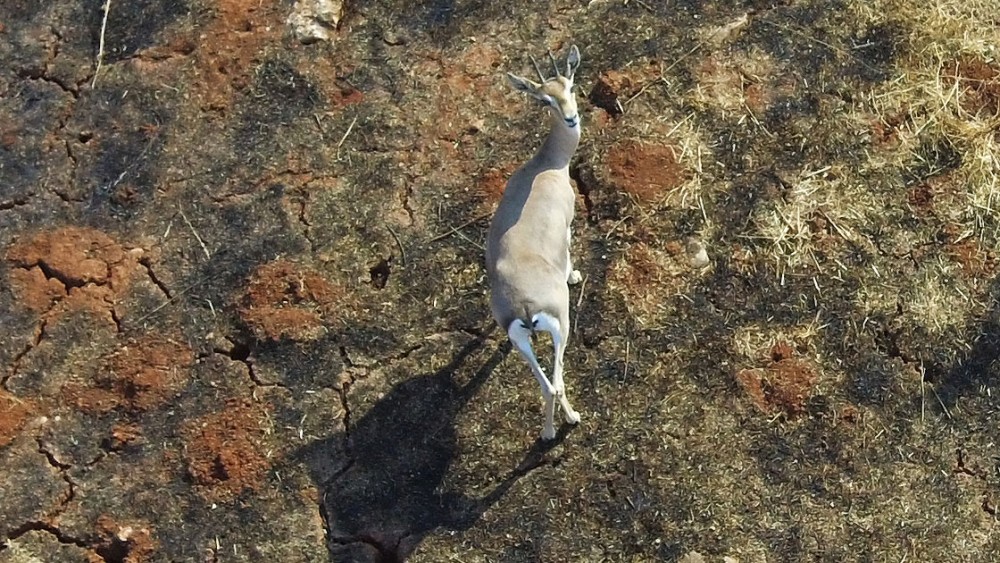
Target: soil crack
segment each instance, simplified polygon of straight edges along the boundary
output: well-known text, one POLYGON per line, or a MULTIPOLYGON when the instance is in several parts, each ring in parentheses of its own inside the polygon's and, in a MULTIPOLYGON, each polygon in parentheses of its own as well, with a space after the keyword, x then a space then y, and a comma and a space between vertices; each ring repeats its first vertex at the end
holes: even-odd
POLYGON ((405 189, 402 190, 401 203, 402 207, 407 214, 408 220, 411 225, 416 224, 416 215, 410 201, 414 192, 413 181, 407 183, 405 189))
POLYGON ((123 320, 119 316, 116 311, 114 307, 114 303, 109 300, 105 299, 105 301, 109 307, 108 311, 110 316, 116 327, 116 332, 121 335, 124 331, 123 324, 123 320))
POLYGON ((38 260, 37 262, 23 266, 22 269, 29 269, 33 266, 37 266, 42 272, 47 279, 58 281, 64 285, 68 294, 70 289, 84 287, 88 282, 81 277, 75 277, 69 274, 60 271, 44 260, 38 260))
POLYGON ((45 69, 21 69, 17 74, 18 78, 24 80, 40 80, 57 86, 66 93, 72 96, 74 100, 79 100, 79 86, 75 84, 71 85, 66 84, 63 80, 48 75, 47 63, 45 69))
POLYGON ((591 196, 592 189, 591 178, 584 178, 584 174, 581 165, 578 163, 570 167, 569 172, 570 178, 576 182, 577 189, 583 198, 586 211, 587 218, 589 222, 594 222, 593 217, 594 205, 591 196))
POLYGON ((24 206, 28 204, 28 199, 25 197, 16 197, 9 200, 4 201, 0 201, 0 211, 6 211, 11 210, 17 207, 24 206))
POLYGON ((173 298, 172 293, 167 285, 157 277, 152 267, 152 263, 149 257, 143 257, 138 260, 139 264, 143 266, 150 280, 166 297, 169 300, 173 298))
POLYGON ((254 367, 254 363, 251 358, 252 350, 250 346, 244 343, 234 342, 232 347, 228 350, 221 348, 213 348, 212 353, 219 354, 229 358, 233 361, 241 363, 245 366, 249 378, 255 387, 278 387, 288 389, 290 388, 282 382, 267 382, 261 379, 254 367))
POLYGON ((984 471, 977 471, 967 465, 966 462, 965 455, 961 448, 956 449, 956 465, 952 472, 956 474, 962 474, 976 478, 983 481, 987 481, 987 477, 984 471))
POLYGON ((77 546, 82 548, 89 549, 90 545, 87 541, 66 534, 58 527, 46 522, 34 520, 25 523, 11 531, 7 539, 7 542, 15 541, 29 532, 43 532, 52 535, 60 544, 77 546))
POLYGON ((358 379, 356 371, 364 368, 358 368, 351 359, 345 346, 340 346, 339 350, 342 360, 348 368, 345 372, 346 376, 341 382, 339 392, 341 403, 341 407, 344 413, 343 417, 344 435, 344 447, 349 456, 353 457, 350 446, 351 424, 351 411, 348 399, 348 393, 351 387, 358 379))
POLYGON ((304 192, 301 198, 298 202, 299 207, 297 220, 303 228, 303 236, 308 243, 310 252, 316 247, 311 236, 311 228, 312 226, 307 217, 307 211, 310 200, 308 192, 304 192))
POLYGON ((21 367, 21 363, 28 354, 40 344, 45 335, 45 330, 48 322, 47 313, 42 315, 32 337, 32 341, 27 344, 24 349, 15 355, 11 363, 11 369, 3 378, 0 382, 0 386, 9 391, 7 387, 9 379, 18 373, 21 367))
MULTIPOLYGON (((989 486, 988 472, 983 469, 977 469, 968 465, 965 454, 961 448, 956 448, 956 465, 952 472, 957 475, 965 475, 971 477, 984 484, 989 486)), ((982 491, 982 498, 981 509, 988 514, 995 517, 1000 513, 1000 508, 994 500, 989 489, 982 491)))
POLYGON ((41 438, 36 438, 38 448, 38 452, 44 455, 50 466, 58 470, 60 476, 67 486, 67 490, 63 498, 59 501, 59 505, 53 518, 57 518, 65 509, 68 504, 76 498, 76 485, 70 476, 68 472, 72 467, 72 464, 66 463, 59 460, 56 455, 47 448, 44 442, 41 438))

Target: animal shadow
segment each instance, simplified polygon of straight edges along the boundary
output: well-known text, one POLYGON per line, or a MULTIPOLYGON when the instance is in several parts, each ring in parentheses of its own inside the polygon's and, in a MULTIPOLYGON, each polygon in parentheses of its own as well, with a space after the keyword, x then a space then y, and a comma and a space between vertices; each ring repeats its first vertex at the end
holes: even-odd
POLYGON ((326 528, 330 560, 339 563, 389 563, 405 561, 428 533, 438 528, 466 530, 491 506, 504 496, 518 479, 545 462, 545 453, 565 437, 565 428, 551 443, 536 442, 523 459, 496 488, 484 497, 474 498, 455 490, 441 490, 456 450, 455 418, 510 350, 509 342, 499 347, 464 386, 457 385, 452 375, 483 343, 479 339, 464 346, 450 363, 434 373, 414 377, 397 385, 349 429, 348 436, 335 436, 312 443, 297 453, 320 490, 320 509, 326 528))

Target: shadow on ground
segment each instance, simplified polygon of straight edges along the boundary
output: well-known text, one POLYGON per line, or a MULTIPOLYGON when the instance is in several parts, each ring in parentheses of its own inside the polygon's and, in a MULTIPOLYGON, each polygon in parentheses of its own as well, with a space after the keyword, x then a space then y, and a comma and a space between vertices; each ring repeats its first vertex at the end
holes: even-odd
MULTIPOLYGON (((1000 277, 993 280, 990 292, 992 304, 984 319, 976 319, 971 322, 967 332, 969 340, 972 344, 971 349, 949 370, 945 371, 940 377, 941 388, 939 394, 943 405, 953 407, 960 398, 978 395, 996 380, 1000 366, 997 361, 1000 348, 1000 303, 997 299, 1000 294, 1000 277)), ((929 373, 931 377, 936 379, 939 374, 929 373)))
POLYGON ((406 560, 428 533, 436 529, 467 530, 489 508, 502 498, 519 479, 534 469, 546 464, 546 453, 564 440, 569 427, 563 427, 554 441, 544 443, 539 440, 524 454, 523 458, 489 494, 477 498, 457 490, 441 490, 457 452, 456 417, 510 351, 510 344, 504 341, 465 385, 458 385, 452 376, 485 341, 475 340, 465 345, 448 364, 434 373, 416 376, 397 385, 381 399, 355 424, 349 424, 347 436, 337 435, 312 443, 295 454, 307 467, 320 492, 320 509, 326 529, 331 562, 396 562, 406 560), (343 467, 331 475, 331 467, 343 467))

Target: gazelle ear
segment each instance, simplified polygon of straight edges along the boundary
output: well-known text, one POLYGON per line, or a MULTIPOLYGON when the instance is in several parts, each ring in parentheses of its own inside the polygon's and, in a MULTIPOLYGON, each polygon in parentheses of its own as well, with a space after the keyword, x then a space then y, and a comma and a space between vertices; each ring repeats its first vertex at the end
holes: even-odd
POLYGON ((576 45, 572 45, 567 56, 567 60, 566 62, 567 68, 566 77, 571 80, 572 80, 578 67, 579 67, 581 60, 580 53, 576 45))
POLYGON ((507 77, 515 89, 532 97, 548 105, 553 103, 552 97, 542 92, 541 85, 529 80, 507 72, 507 77))
POLYGON ((515 75, 511 73, 507 73, 508 79, 515 89, 519 91, 536 97, 541 86, 534 82, 525 78, 515 75))

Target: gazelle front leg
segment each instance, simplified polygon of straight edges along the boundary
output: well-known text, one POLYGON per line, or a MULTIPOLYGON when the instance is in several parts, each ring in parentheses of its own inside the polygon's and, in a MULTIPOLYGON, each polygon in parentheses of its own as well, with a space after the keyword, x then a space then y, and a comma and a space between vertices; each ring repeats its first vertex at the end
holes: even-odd
POLYGON ((567 258, 566 263, 567 263, 569 272, 567 278, 567 283, 570 285, 574 285, 582 281, 582 276, 579 270, 574 269, 570 250, 571 244, 571 229, 567 227, 567 258))
POLYGON ((572 269, 572 264, 571 266, 571 270, 566 282, 570 285, 574 285, 580 283, 582 280, 582 276, 579 270, 572 269))

